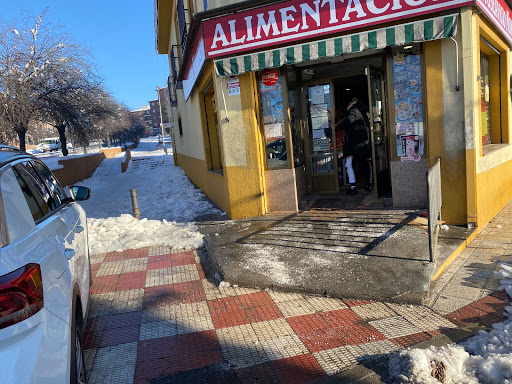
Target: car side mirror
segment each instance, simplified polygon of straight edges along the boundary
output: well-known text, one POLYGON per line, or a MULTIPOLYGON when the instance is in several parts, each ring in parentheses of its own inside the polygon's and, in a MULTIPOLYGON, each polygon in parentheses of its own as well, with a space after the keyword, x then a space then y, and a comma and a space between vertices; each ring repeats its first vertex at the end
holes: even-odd
POLYGON ((81 186, 71 186, 70 188, 69 186, 70 193, 74 201, 83 201, 89 199, 90 195, 91 195, 91 191, 89 188, 81 186))

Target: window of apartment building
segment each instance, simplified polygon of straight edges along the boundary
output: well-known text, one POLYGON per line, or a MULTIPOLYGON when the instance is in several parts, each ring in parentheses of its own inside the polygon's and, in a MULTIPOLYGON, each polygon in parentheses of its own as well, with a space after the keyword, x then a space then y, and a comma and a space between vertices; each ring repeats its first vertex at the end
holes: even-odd
POLYGON ((500 148, 499 144, 508 143, 508 105, 507 90, 508 86, 507 79, 508 58, 507 55, 508 49, 506 44, 488 27, 483 22, 479 22, 479 49, 478 70, 480 133, 479 133, 483 156, 494 150, 500 148))
POLYGON ((219 125, 215 97, 215 93, 213 84, 213 80, 211 80, 203 91, 202 94, 202 102, 204 110, 204 123, 203 131, 205 140, 205 149, 208 167, 209 170, 222 173, 223 163, 222 165, 221 142, 221 138, 219 130, 219 125))

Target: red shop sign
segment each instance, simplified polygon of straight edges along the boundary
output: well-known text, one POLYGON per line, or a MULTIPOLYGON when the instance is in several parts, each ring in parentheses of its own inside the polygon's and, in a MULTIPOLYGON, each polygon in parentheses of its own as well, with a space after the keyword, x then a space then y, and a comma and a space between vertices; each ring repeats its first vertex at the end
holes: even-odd
POLYGON ((261 79, 262 83, 267 86, 271 86, 275 84, 277 82, 278 78, 278 74, 277 70, 273 69, 266 69, 262 72, 261 79))
MULTIPOLYGON (((207 58, 225 56, 271 46, 309 39, 315 37, 335 34, 354 29, 366 27, 433 13, 474 4, 475 0, 289 0, 283 2, 239 12, 210 19, 203 21, 206 54, 207 58)), ((488 2, 492 0, 482 0, 488 2)))
POLYGON ((503 0, 477 0, 476 3, 492 21, 495 25, 503 34, 508 41, 508 42, 512 44, 512 22, 511 11, 507 3, 503 0))

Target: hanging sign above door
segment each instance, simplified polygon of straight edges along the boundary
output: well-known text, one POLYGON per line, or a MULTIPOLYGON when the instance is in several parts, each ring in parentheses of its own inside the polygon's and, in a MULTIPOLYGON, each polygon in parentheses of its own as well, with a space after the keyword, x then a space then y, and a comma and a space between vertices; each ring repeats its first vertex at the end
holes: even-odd
MULTIPOLYGON (((474 4, 475 0, 448 0, 444 1, 434 0, 290 0, 218 17, 202 21, 207 58, 224 56, 275 45, 280 45, 295 41, 309 39, 313 37, 329 35, 350 30, 433 13, 462 6, 474 4)), ((477 0, 487 2, 492 0, 477 0)))

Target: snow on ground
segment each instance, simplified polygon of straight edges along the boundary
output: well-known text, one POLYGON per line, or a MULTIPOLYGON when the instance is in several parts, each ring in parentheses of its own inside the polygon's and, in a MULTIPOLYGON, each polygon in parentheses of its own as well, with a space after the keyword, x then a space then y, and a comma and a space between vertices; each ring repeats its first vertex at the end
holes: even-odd
MULTIPOLYGON (((64 167, 57 162, 60 160, 64 160, 68 159, 81 157, 90 155, 95 154, 100 152, 100 148, 96 142, 96 144, 92 143, 91 145, 87 147, 87 153, 85 154, 82 147, 72 148, 68 148, 69 152, 68 156, 63 156, 61 150, 50 152, 44 152, 35 148, 29 149, 28 148, 27 152, 37 157, 46 164, 47 167, 51 170, 55 170, 64 167)), ((107 149, 107 147, 102 147, 101 149, 107 149)), ((133 143, 127 143, 127 145, 131 145, 133 143)))
MULTIPOLYGON (((488 332, 483 330, 459 345, 453 343, 442 347, 431 347, 427 349, 407 349, 391 357, 389 364, 390 377, 397 383, 410 383, 427 384, 440 382, 432 377, 433 362, 443 362, 446 368, 446 375, 443 383, 471 384, 475 383, 496 384, 512 384, 512 306, 506 306, 507 319, 502 322, 493 324, 493 329, 488 332)), ((512 265, 503 263, 499 272, 494 272, 501 277, 501 285, 500 290, 505 290, 512 298, 512 265)))
POLYGON ((190 249, 202 246, 202 237, 193 222, 197 218, 204 215, 217 215, 222 213, 208 202, 205 197, 188 179, 182 169, 174 166, 172 156, 164 153, 163 149, 157 149, 158 138, 143 138, 138 147, 132 151, 132 158, 126 173, 121 173, 121 164, 125 158, 119 157, 104 160, 92 177, 79 183, 92 189, 90 199, 81 203, 88 216, 89 244, 91 254, 108 252, 147 246, 167 246, 178 249, 190 249), (131 216, 133 211, 130 195, 130 189, 136 190, 140 214, 143 220, 139 221, 131 216))

